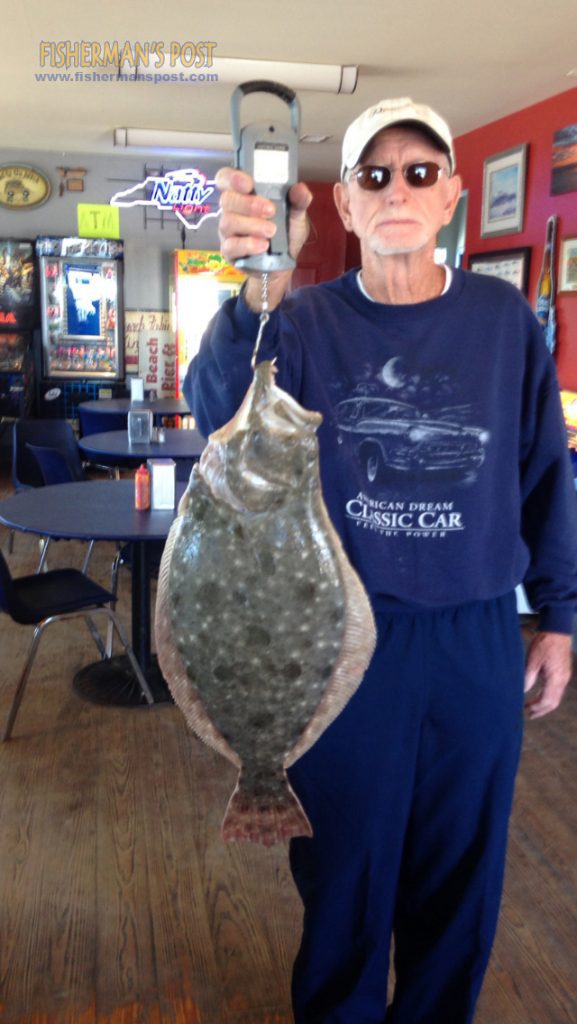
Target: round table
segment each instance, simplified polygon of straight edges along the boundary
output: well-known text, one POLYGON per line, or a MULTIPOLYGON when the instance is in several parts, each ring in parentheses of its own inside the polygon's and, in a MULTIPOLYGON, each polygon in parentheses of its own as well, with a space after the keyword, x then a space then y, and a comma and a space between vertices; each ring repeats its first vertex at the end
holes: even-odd
MULTIPOLYGON (((135 655, 148 681, 157 704, 171 702, 169 691, 151 652, 150 550, 151 542, 165 541, 177 509, 139 511, 134 508, 134 482, 130 480, 99 480, 61 484, 23 490, 0 502, 0 522, 12 529, 57 538, 127 542, 132 545, 132 643, 135 655)), ((84 668, 75 676, 74 685, 80 694, 95 702, 128 706, 148 706, 126 658, 122 656, 97 662, 84 668)), ((177 483, 177 505, 186 485, 177 483)))
POLYGON ((190 415, 190 408, 184 398, 166 398, 146 399, 132 403, 130 397, 114 399, 97 399, 81 403, 81 406, 89 411, 107 413, 128 413, 131 408, 140 409, 150 409, 155 416, 167 416, 190 415))
POLYGON ((165 458, 197 460, 206 445, 206 439, 196 430, 167 428, 164 430, 165 442, 153 441, 142 444, 130 444, 127 430, 105 432, 86 436, 79 439, 78 444, 84 455, 91 461, 105 465, 129 465, 152 458, 165 458))

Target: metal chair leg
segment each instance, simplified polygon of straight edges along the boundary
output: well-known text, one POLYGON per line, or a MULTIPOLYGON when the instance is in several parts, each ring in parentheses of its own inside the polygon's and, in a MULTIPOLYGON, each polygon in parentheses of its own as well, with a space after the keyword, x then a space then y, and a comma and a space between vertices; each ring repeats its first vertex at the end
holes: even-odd
POLYGON ((2 737, 2 743, 10 739, 15 721, 17 716, 40 640, 45 627, 51 620, 47 620, 35 627, 34 633, 29 651, 28 657, 16 688, 12 703, 2 737))
POLYGON ((87 574, 88 569, 92 553, 94 548, 95 542, 94 540, 91 540, 88 545, 87 549, 82 566, 81 571, 85 574, 87 574))
POLYGON ((92 618, 92 616, 88 614, 84 616, 86 623, 101 657, 103 661, 110 656, 107 652, 107 648, 101 637, 97 628, 92 618))
MULTIPOLYGON (((114 595, 114 600, 110 605, 115 612, 117 600, 118 576, 121 563, 121 550, 119 547, 112 564, 110 590, 114 595)), ((113 634, 114 629, 112 621, 109 619, 107 626, 106 651, 106 657, 110 658, 112 654, 113 634)))
MULTIPOLYGON (((41 637, 46 627, 53 622, 81 615, 87 620, 91 632, 101 654, 105 654, 104 646, 97 629, 90 621, 90 615, 81 612, 65 615, 59 614, 45 619, 35 627, 27 660, 17 685, 2 737, 2 743, 10 739, 41 637)), ((138 682, 148 704, 154 704, 154 697, 147 681, 137 661, 127 636, 118 618, 110 607, 103 605, 92 609, 91 615, 99 611, 105 613, 116 632, 128 657, 138 682)))
POLYGON ((132 647, 124 630, 118 618, 111 608, 103 606, 101 610, 108 615, 117 633, 127 655, 139 684, 148 704, 154 704, 154 698, 147 681, 134 654, 132 647))
POLYGON ((51 539, 50 537, 43 537, 40 542, 41 553, 39 562, 36 571, 37 574, 42 572, 46 570, 46 564, 48 552, 49 547, 51 539))

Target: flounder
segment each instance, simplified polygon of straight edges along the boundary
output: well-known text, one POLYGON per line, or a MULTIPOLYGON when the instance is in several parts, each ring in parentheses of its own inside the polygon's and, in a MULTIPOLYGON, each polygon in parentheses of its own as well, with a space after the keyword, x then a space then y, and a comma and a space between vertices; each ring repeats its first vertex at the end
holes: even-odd
POLYGON ((251 385, 236 416, 213 434, 193 471, 166 543, 159 574, 156 614, 156 645, 160 666, 176 702, 196 735, 239 767, 239 778, 222 822, 224 840, 246 839, 270 845, 293 836, 312 834, 310 824, 287 779, 286 769, 308 750, 341 711, 362 680, 375 646, 374 618, 364 587, 350 564, 324 504, 321 489, 316 431, 323 419, 319 413, 307 410, 274 383, 274 365, 268 360, 257 364, 251 385))

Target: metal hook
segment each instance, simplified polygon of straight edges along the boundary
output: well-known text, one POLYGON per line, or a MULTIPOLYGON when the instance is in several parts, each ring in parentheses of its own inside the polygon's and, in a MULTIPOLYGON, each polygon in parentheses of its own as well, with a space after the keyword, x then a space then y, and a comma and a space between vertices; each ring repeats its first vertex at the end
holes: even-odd
POLYGON ((259 319, 259 326, 256 340, 251 359, 251 369, 255 372, 257 356, 259 350, 264 329, 270 318, 268 310, 268 273, 262 273, 262 286, 261 313, 259 319))

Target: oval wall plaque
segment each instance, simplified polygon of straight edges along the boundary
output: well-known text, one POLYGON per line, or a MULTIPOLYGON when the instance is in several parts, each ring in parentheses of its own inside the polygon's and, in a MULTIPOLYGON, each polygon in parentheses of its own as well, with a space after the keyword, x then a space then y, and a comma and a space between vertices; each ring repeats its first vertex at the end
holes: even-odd
POLYGON ((51 191, 51 186, 49 181, 43 173, 30 166, 22 164, 0 165, 0 206, 6 209, 23 210, 37 207, 47 200, 51 191))

